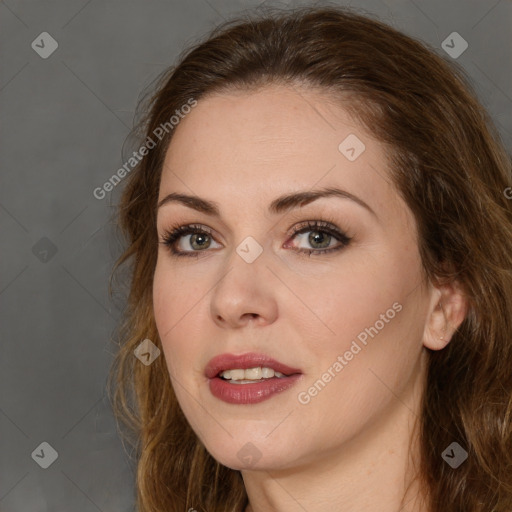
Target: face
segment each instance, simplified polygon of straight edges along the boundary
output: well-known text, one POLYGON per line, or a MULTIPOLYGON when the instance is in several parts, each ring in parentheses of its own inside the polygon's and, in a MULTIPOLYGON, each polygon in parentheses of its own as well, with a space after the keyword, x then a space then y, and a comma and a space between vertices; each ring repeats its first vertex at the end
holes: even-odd
MULTIPOLYGON (((232 469, 289 468, 312 461, 340 449, 392 413, 399 397, 416 380, 430 298, 429 288, 423 285, 414 218, 389 180, 384 147, 321 92, 281 86, 269 86, 256 92, 222 94, 203 98, 179 124, 166 155, 159 194, 159 202, 171 194, 195 196, 214 204, 218 212, 195 209, 190 201, 168 200, 158 209, 157 228, 160 241, 153 290, 155 319, 174 390, 191 426, 214 458, 232 469), (233 355, 260 354, 290 367, 295 376, 275 377, 246 384, 204 374, 211 359, 224 353, 233 355), (337 188, 343 192, 301 201, 275 201, 290 195, 337 188), (197 232, 182 230, 169 239, 168 231, 193 225, 197 232)), ((263 359, 243 359, 219 363, 222 370, 278 366, 263 359)), ((248 381, 260 374, 256 372, 231 374, 248 381)))

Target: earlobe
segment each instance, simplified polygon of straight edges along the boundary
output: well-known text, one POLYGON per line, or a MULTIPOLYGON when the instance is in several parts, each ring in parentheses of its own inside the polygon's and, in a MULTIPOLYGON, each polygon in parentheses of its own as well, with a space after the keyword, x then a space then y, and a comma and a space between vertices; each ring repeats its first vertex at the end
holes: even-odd
POLYGON ((434 289, 429 309, 429 313, 424 332, 423 341, 424 346, 432 350, 440 350, 446 347, 450 341, 453 335, 466 316, 468 304, 466 296, 461 286, 456 282, 451 284, 442 286, 434 289))

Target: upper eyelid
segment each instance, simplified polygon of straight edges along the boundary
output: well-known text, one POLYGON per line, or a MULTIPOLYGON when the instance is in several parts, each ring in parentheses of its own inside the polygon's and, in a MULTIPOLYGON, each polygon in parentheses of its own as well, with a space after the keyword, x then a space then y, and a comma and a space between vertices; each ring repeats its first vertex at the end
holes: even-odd
MULTIPOLYGON (((332 210, 332 203, 324 203, 321 199, 327 200, 336 198, 336 194, 328 195, 323 198, 318 198, 307 202, 299 207, 288 208, 287 211, 280 212, 276 215, 281 215, 281 219, 272 223, 272 232, 282 221, 288 221, 297 222, 301 219, 308 217, 312 218, 325 216, 326 215, 331 217, 337 213, 330 213, 340 211, 344 215, 353 216, 352 209, 349 207, 345 210, 347 204, 361 204, 356 201, 351 201, 348 197, 342 196, 343 200, 336 205, 336 209, 332 210)), ((207 218, 206 222, 212 222, 219 223, 229 236, 233 234, 233 229, 221 216, 213 215, 196 209, 184 204, 184 207, 186 212, 185 216, 188 217, 188 213, 197 214, 198 210, 202 217, 204 214, 207 218)), ((158 208, 157 213, 157 225, 159 217, 167 218, 168 212, 163 213, 162 210, 166 210, 166 208, 158 208)), ((367 211, 379 221, 379 219, 374 211, 363 202, 367 211)), ((173 201, 171 204, 175 202, 178 204, 183 204, 178 201, 173 201)), ((168 204, 162 200, 163 206, 168 204)), ((200 224, 197 222, 192 222, 189 224, 200 224)), ((268 218, 266 211, 263 215, 268 218)), ((336 225, 337 221, 331 221, 336 225)), ((163 221, 164 225, 168 221, 163 221)), ((179 225, 189 225, 186 223, 179 225)))
MULTIPOLYGON (((321 229, 329 229, 340 232, 342 235, 346 231, 336 225, 335 221, 331 221, 320 219, 314 219, 312 220, 297 221, 291 230, 291 234, 295 234, 300 230, 308 228, 312 229, 316 228, 321 229)), ((160 231, 165 235, 170 233, 178 229, 200 229, 211 235, 216 235, 218 231, 204 224, 196 222, 190 223, 178 223, 170 228, 164 228, 156 231, 160 231)), ((268 230, 273 231, 274 229, 268 230)), ((188 234, 192 233, 183 233, 188 234)))
MULTIPOLYGON (((338 214, 325 209, 322 209, 308 213, 302 210, 289 212, 289 214, 284 216, 281 220, 276 223, 273 223, 271 228, 266 232, 268 233, 280 230, 279 225, 283 222, 292 223, 293 227, 296 224, 307 225, 308 222, 326 223, 334 228, 344 232, 342 228, 337 226, 340 222, 340 220, 333 217, 338 214)), ((174 222, 172 227, 183 227, 196 226, 202 229, 205 228, 212 231, 214 234, 219 233, 217 229, 212 228, 206 224, 197 221, 195 222, 174 222)), ((227 234, 231 236, 233 232, 232 228, 223 221, 219 220, 221 227, 227 231, 227 234)), ((167 232, 171 230, 171 228, 164 228, 168 221, 164 221, 162 228, 158 228, 158 222, 157 225, 157 232, 167 232)), ((289 231, 290 227, 286 230, 289 231)), ((308 207, 306 206, 304 210, 308 207)))

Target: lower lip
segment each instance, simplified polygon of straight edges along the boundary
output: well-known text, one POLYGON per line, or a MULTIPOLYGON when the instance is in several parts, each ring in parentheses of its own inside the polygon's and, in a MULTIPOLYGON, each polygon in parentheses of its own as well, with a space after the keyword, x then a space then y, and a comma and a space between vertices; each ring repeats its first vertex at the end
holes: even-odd
POLYGON ((290 376, 281 378, 275 377, 257 382, 248 384, 232 384, 229 380, 225 380, 219 377, 209 379, 209 389, 214 396, 228 403, 235 404, 252 404, 261 402, 270 398, 290 388, 301 378, 302 374, 295 374, 290 376))

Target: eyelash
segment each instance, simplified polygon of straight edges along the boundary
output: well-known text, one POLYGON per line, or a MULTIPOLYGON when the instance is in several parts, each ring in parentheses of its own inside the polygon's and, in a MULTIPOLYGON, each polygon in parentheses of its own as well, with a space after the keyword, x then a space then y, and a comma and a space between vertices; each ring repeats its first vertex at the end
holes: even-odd
MULTIPOLYGON (((337 246, 325 249, 298 249, 294 250, 301 255, 310 257, 314 254, 316 255, 330 253, 338 251, 348 246, 352 239, 330 222, 314 220, 301 223, 295 227, 291 235, 292 239, 298 235, 312 231, 321 233, 325 233, 335 238, 340 243, 337 246)), ((177 241, 183 236, 191 234, 206 234, 213 238, 212 232, 207 228, 197 225, 192 224, 179 226, 181 225, 172 226, 170 230, 166 231, 161 242, 163 245, 167 246, 172 256, 179 257, 200 257, 200 252, 207 252, 203 250, 195 251, 184 251, 176 250, 175 246, 177 241)))

